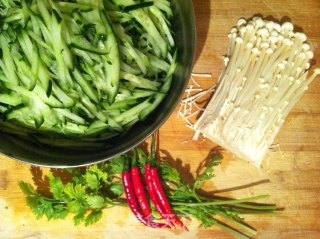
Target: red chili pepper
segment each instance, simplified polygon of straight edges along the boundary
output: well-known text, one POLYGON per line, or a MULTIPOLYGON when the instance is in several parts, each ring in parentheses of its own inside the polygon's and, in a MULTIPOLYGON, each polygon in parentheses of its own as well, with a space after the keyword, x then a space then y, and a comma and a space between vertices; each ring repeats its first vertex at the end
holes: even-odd
POLYGON ((131 175, 129 171, 129 167, 128 163, 127 158, 125 158, 124 167, 124 169, 122 173, 122 180, 126 197, 128 202, 128 204, 131 210, 138 220, 145 225, 154 228, 165 228, 169 227, 165 224, 158 223, 151 221, 147 220, 141 212, 136 198, 135 196, 133 187, 131 179, 131 175))
POLYGON ((167 223, 170 227, 173 226, 168 216, 167 216, 165 211, 159 202, 153 186, 152 183, 153 180, 151 175, 150 172, 150 162, 147 162, 145 165, 145 180, 148 192, 151 200, 157 211, 161 216, 161 217, 167 221, 167 223))
POLYGON ((159 201, 165 212, 168 216, 172 222, 173 222, 182 228, 188 231, 190 231, 188 229, 183 223, 175 214, 171 208, 170 204, 164 192, 156 167, 150 167, 150 173, 153 180, 152 179, 152 184, 155 190, 156 195, 159 201))
POLYGON ((137 164, 136 155, 134 155, 131 160, 131 170, 130 168, 131 175, 131 179, 133 184, 133 188, 137 199, 140 206, 143 214, 145 218, 152 218, 152 215, 148 200, 147 199, 144 188, 141 178, 141 176, 139 168, 137 164))
POLYGON ((148 169, 151 179, 150 181, 152 182, 150 188, 154 188, 150 190, 154 192, 157 204, 160 204, 165 213, 164 215, 165 215, 166 220, 170 220, 170 226, 172 222, 176 224, 187 231, 189 231, 188 229, 183 223, 175 214, 171 208, 170 204, 164 192, 163 188, 161 184, 160 178, 158 174, 156 166, 152 166, 151 162, 155 164, 156 154, 156 138, 154 134, 152 136, 151 143, 150 158, 151 164, 146 165, 148 169))

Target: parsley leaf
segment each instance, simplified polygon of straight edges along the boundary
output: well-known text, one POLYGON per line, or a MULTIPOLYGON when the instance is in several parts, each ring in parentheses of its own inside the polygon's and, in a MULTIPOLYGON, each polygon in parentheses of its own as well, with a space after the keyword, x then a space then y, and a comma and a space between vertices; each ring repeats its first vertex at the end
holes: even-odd
POLYGON ((196 198, 196 197, 193 190, 187 185, 180 185, 177 189, 172 191, 170 195, 170 198, 175 201, 180 201, 191 202, 195 200, 196 198))
POLYGON ((53 218, 54 219, 64 219, 68 214, 67 207, 66 209, 65 205, 61 204, 57 204, 53 206, 54 213, 53 218))
POLYGON ((77 213, 78 211, 82 211, 86 209, 85 204, 84 206, 85 201, 81 199, 74 199, 76 200, 69 201, 67 204, 68 211, 70 211, 72 213, 77 213))
POLYGON ((214 167, 219 165, 221 162, 223 158, 220 154, 214 154, 204 166, 201 173, 197 176, 193 184, 193 186, 194 190, 202 188, 203 184, 214 177, 214 167))
POLYGON ((106 165, 102 164, 99 165, 97 164, 90 166, 89 167, 86 171, 86 175, 87 174, 95 175, 98 182, 107 182, 108 174, 104 169, 104 166, 106 165))
POLYGON ((60 178, 55 177, 51 174, 49 174, 48 177, 49 181, 50 191, 53 195, 53 198, 56 199, 62 199, 63 195, 64 186, 60 178))
POLYGON ((98 190, 99 188, 99 181, 97 175, 93 173, 89 171, 89 172, 87 171, 85 175, 86 185, 87 183, 88 187, 94 190, 98 190))
POLYGON ((19 186, 26 197, 27 204, 38 219, 44 216, 49 220, 54 219, 65 218, 69 213, 74 214, 73 218, 75 226, 83 222, 86 225, 90 225, 96 222, 101 218, 102 214, 101 210, 109 205, 113 205, 113 201, 117 201, 120 196, 124 193, 120 175, 122 171, 123 158, 122 156, 108 162, 89 166, 85 168, 79 168, 66 170, 73 175, 69 182, 63 183, 60 177, 54 176, 51 172, 47 176, 49 183, 49 189, 52 194, 52 197, 46 197, 40 194, 34 189, 32 185, 24 182, 19 182, 19 186))
POLYGON ((119 196, 119 197, 123 195, 124 191, 124 190, 123 186, 121 182, 117 182, 113 183, 110 187, 110 191, 117 196, 119 196))
POLYGON ((121 174, 123 170, 123 160, 125 156, 123 155, 119 156, 118 156, 113 159, 109 161, 108 166, 108 171, 111 171, 109 172, 113 174, 111 175, 120 174, 121 174))
POLYGON ((82 223, 84 221, 85 217, 86 210, 80 210, 74 215, 73 219, 74 223, 74 225, 78 225, 82 223))
POLYGON ((173 183, 177 186, 180 186, 182 183, 181 178, 177 170, 169 165, 169 164, 164 162, 160 164, 161 174, 162 179, 169 182, 173 183))
POLYGON ((93 210, 85 219, 85 226, 88 226, 93 224, 100 220, 102 217, 102 211, 100 210, 93 210))
POLYGON ((45 215, 47 218, 49 220, 53 218, 57 219, 58 218, 63 218, 67 215, 67 211, 66 211, 64 206, 58 203, 60 203, 60 202, 56 200, 44 197, 36 192, 31 184, 20 181, 19 186, 22 191, 25 195, 27 204, 31 209, 38 219, 45 215))
POLYGON ((75 185, 71 183, 67 183, 64 188, 64 193, 69 197, 67 198, 74 199, 80 199, 84 197, 86 195, 85 186, 84 186, 81 184, 77 184, 75 185))
POLYGON ((36 193, 33 187, 30 183, 22 182, 24 181, 19 181, 18 184, 23 193, 28 196, 34 195, 36 193))
POLYGON ((103 208, 105 203, 105 199, 101 196, 97 195, 88 195, 85 197, 86 201, 90 207, 90 208, 97 209, 103 208))

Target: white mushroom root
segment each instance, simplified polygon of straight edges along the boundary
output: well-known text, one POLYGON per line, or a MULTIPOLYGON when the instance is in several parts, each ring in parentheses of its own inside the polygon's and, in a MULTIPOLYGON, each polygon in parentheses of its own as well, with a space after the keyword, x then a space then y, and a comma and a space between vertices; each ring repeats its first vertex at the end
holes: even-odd
POLYGON ((271 21, 267 21, 255 16, 250 22, 240 19, 228 36, 229 40, 227 55, 224 60, 226 66, 218 82, 218 86, 206 109, 192 128, 196 131, 195 138, 201 134, 230 151, 238 157, 249 161, 259 166, 281 127, 286 117, 292 108, 307 89, 309 85, 320 72, 319 68, 315 69, 313 74, 308 77, 308 71, 313 54, 306 40, 306 34, 293 31, 294 27, 289 21, 281 25, 271 21))

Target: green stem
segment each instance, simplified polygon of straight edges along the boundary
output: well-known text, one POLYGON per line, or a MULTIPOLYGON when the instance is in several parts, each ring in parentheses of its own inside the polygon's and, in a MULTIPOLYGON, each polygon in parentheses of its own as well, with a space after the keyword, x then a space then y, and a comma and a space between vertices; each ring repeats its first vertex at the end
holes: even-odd
POLYGON ((131 167, 136 167, 137 165, 137 155, 136 150, 133 150, 133 156, 131 158, 131 167))
MULTIPOLYGON (((228 223, 232 224, 240 229, 241 229, 246 233, 254 235, 258 234, 257 233, 256 231, 248 226, 237 221, 231 217, 227 215, 222 212, 218 212, 215 214, 220 216, 220 217, 225 219, 228 223)), ((241 239, 253 239, 242 232, 241 232, 235 229, 231 226, 222 222, 213 217, 212 216, 212 220, 214 220, 215 224, 214 222, 213 226, 217 226, 224 230, 225 230, 231 233, 237 237, 241 239)), ((186 207, 175 207, 174 210, 179 212, 188 216, 191 215, 197 218, 197 216, 189 212, 186 207)))
POLYGON ((217 221, 217 222, 218 223, 214 224, 222 229, 227 231, 233 234, 239 238, 240 239, 252 239, 252 238, 236 230, 229 226, 223 224, 217 221))
POLYGON ((275 204, 265 205, 260 205, 240 203, 241 204, 237 204, 238 207, 250 209, 263 210, 277 210, 277 206, 275 204))
POLYGON ((127 156, 123 156, 123 160, 124 158, 123 163, 123 172, 128 171, 129 171, 130 165, 129 164, 128 157, 127 156))
POLYGON ((52 198, 47 197, 42 195, 43 194, 35 193, 30 195, 31 197, 32 195, 38 197, 40 197, 44 199, 53 203, 62 204, 67 204, 65 201, 52 198))
POLYGON ((249 202, 255 200, 264 199, 269 197, 269 195, 260 195, 256 196, 240 199, 219 200, 218 200, 206 202, 184 203, 186 202, 174 202, 170 203, 173 205, 177 205, 195 207, 206 206, 221 205, 225 205, 240 204, 245 202, 249 202))
POLYGON ((201 196, 198 195, 195 191, 194 189, 193 191, 193 195, 195 199, 199 202, 201 202, 201 196))
POLYGON ((150 152, 149 160, 151 167, 155 167, 156 165, 156 137, 157 137, 155 132, 151 137, 150 152))
POLYGON ((249 233, 253 235, 256 235, 257 233, 257 231, 246 225, 236 220, 228 215, 224 214, 226 213, 218 212, 217 215, 218 215, 234 225, 235 226, 243 230, 247 233, 249 233))

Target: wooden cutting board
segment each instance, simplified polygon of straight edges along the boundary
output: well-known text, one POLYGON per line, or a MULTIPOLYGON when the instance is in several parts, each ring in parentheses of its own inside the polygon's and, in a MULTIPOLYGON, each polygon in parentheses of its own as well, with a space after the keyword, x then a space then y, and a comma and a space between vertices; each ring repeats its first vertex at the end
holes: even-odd
MULTIPOLYGON (((320 79, 318 78, 312 84, 307 92, 291 112, 275 141, 279 146, 270 151, 265 159, 262 169, 258 169, 243 161, 235 158, 226 151, 222 151, 225 159, 217 169, 216 178, 206 185, 206 189, 210 191, 219 192, 232 197, 245 197, 258 194, 271 194, 271 198, 264 202, 275 202, 285 210, 276 216, 245 216, 247 222, 259 231, 256 238, 263 239, 286 239, 290 238, 301 239, 313 239, 320 238, 320 224, 319 220, 320 212, 320 179, 320 79), (249 185, 256 185, 252 187, 245 187, 249 185)), ((47 171, 48 169, 34 167, 0 156, 0 239, 16 239, 95 238, 112 238, 116 239, 133 238, 145 239, 150 238, 156 239, 193 238, 205 239, 218 238, 229 239, 233 236, 214 227, 206 229, 199 228, 197 221, 187 222, 190 232, 149 229, 140 225, 126 208, 115 208, 105 211, 103 218, 100 222, 90 227, 74 226, 71 218, 61 221, 36 220, 34 216, 26 205, 22 194, 17 185, 18 180, 33 182, 42 190, 46 190, 46 185, 41 182, 43 178, 42 170, 47 171)), ((194 72, 211 74, 212 78, 197 77, 197 81, 205 88, 215 83, 221 70, 222 64, 221 56, 226 53, 227 33, 240 17, 248 18, 258 14, 267 17, 275 18, 281 21, 290 20, 296 25, 297 29, 302 29, 308 37, 315 54, 314 63, 320 66, 320 0, 286 0, 282 1, 276 0, 247 1, 225 0, 218 1, 200 0, 194 0, 197 23, 198 42, 194 72)), ((211 151, 217 146, 208 140, 192 141, 193 132, 186 127, 182 119, 177 117, 177 109, 165 124, 160 128, 160 147, 164 156, 171 160, 180 171, 185 179, 191 180, 198 165, 211 151)))

